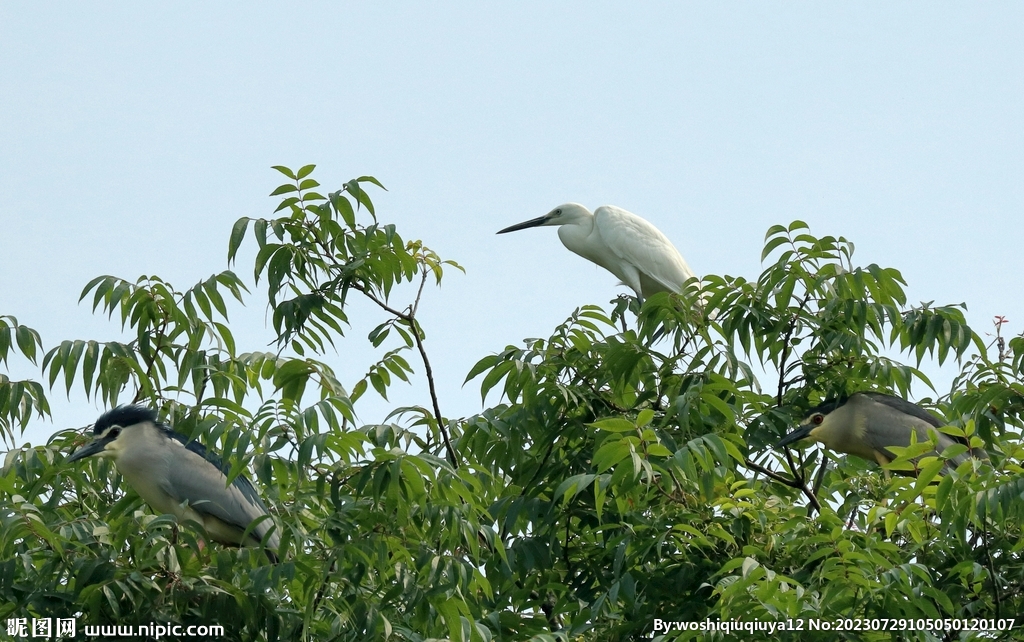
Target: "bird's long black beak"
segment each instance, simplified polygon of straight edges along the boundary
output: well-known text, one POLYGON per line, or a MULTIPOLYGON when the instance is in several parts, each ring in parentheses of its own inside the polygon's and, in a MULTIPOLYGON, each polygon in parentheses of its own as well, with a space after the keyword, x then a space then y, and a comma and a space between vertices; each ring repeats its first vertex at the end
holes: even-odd
POLYGON ((72 454, 66 461, 69 463, 85 458, 103 451, 108 440, 97 439, 84 446, 72 454))
POLYGON ((812 423, 800 426, 785 436, 776 444, 776 448, 780 448, 801 440, 810 436, 810 434, 815 426, 812 423))
POLYGON ((519 223, 505 228, 497 232, 497 234, 501 234, 520 230, 543 225, 545 223, 549 220, 547 215, 519 223))

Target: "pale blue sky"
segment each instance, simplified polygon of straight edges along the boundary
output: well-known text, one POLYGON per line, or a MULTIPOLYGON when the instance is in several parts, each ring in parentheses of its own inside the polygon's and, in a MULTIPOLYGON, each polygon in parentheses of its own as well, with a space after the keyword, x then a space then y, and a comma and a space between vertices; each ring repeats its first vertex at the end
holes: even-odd
MULTIPOLYGON (((374 174, 390 191, 373 195, 381 218, 467 268, 467 274, 452 273, 441 290, 428 290, 422 311, 445 414, 459 417, 480 410, 478 385, 460 386, 476 359, 530 336, 545 336, 579 304, 605 303, 620 291, 613 276, 564 250, 551 228, 498 236, 494 232, 568 201, 622 206, 650 220, 671 238, 696 272, 756 276, 763 235, 770 225, 803 218, 817 235, 843 235, 856 242, 858 261, 899 268, 909 282, 912 301, 968 302, 970 323, 986 331, 994 314, 1008 315, 1014 335, 1024 324, 1021 290, 1024 184, 1024 10, 1020 4, 856 3, 428 3, 279 3, 258 5, 5 2, 0 10, 0 310, 41 331, 48 348, 67 338, 114 338, 118 329, 75 301, 92 276, 158 274, 182 289, 225 267, 227 234, 238 216, 270 216, 276 201, 265 196, 281 181, 269 166, 318 164, 316 177, 331 190, 355 175, 374 174)), ((363 337, 379 318, 366 306, 355 306, 355 328, 330 360, 345 383, 356 381, 374 358, 363 337)), ((37 442, 56 428, 90 423, 101 410, 83 397, 54 391, 55 425, 39 424, 25 437, 37 442)), ((266 340, 263 308, 236 311, 240 347, 260 350, 266 340)), ((397 389, 392 404, 367 400, 359 408, 363 421, 378 421, 389 406, 428 402, 420 385, 397 389)), ((31 370, 15 362, 12 375, 32 376, 31 370)))

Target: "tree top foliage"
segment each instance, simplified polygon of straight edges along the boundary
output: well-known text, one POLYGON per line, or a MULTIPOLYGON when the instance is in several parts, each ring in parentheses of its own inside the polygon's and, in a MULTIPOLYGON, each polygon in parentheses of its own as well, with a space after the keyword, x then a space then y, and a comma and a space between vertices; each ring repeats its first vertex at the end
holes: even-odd
MULTIPOLYGON (((52 390, 79 390, 109 406, 135 401, 157 409, 161 420, 223 454, 231 474, 252 476, 281 533, 280 564, 269 564, 260 551, 205 545, 195 527, 151 512, 106 461, 64 462, 86 436, 66 429, 43 445, 10 449, 0 462, 0 618, 79 616, 81 624, 170 622, 224 625, 229 639, 624 640, 651 634, 654 620, 841 618, 1008 618, 1024 611, 1022 416, 1024 412, 1024 338, 998 336, 990 346, 966 322, 962 305, 909 304, 897 269, 855 263, 853 243, 841 237, 815 237, 803 221, 769 228, 756 279, 708 274, 681 292, 580 307, 549 334, 480 358, 467 377, 493 405, 474 417, 445 417, 430 365, 428 337, 417 316, 425 285, 460 267, 378 219, 369 191, 383 187, 374 177, 359 177, 324 195, 309 166, 277 169, 287 180, 271 194, 282 198, 271 218, 238 219, 228 235, 228 267, 245 243, 255 243, 254 293, 228 268, 182 291, 154 274, 133 280, 102 275, 86 283, 81 298, 129 332, 124 342, 72 338, 51 345, 13 316, 0 316, 0 368, 16 352, 39 366, 39 380, 14 381, 0 370, 0 434, 9 441, 31 421, 49 416, 52 390), (946 431, 986 448, 990 456, 946 471, 929 443, 912 445, 887 471, 861 460, 811 448, 778 452, 771 447, 808 409, 824 400, 864 390, 912 396, 944 418, 946 431), (360 380, 345 386, 329 363, 335 350, 343 353, 351 298, 371 301, 381 320, 367 337, 380 355, 360 380), (366 393, 382 395, 413 377, 425 377, 428 393, 420 406, 396 408, 385 425, 357 425, 355 406, 366 393), (270 306, 271 348, 245 350, 232 335, 226 300, 270 306), (949 392, 936 391, 919 367, 926 358, 959 370, 949 392)), ((892 640, 891 633, 864 633, 863 639, 892 640)), ((960 633, 939 632, 928 639, 960 639, 960 633)))

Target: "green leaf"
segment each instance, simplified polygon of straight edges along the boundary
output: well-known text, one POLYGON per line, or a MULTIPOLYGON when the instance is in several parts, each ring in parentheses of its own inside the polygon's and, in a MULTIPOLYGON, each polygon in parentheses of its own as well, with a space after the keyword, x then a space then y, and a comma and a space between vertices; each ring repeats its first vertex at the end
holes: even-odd
POLYGON ((773 236, 780 234, 787 234, 788 230, 787 230, 786 226, 778 225, 774 225, 769 228, 764 237, 765 242, 766 241, 773 236))
POLYGON ((631 445, 627 440, 619 439, 606 441, 597 451, 594 456, 593 463, 594 468, 599 474, 616 465, 631 454, 631 445))
POLYGON ((375 178, 371 176, 362 176, 357 179, 355 179, 361 183, 364 182, 369 182, 387 191, 385 187, 375 178))
POLYGON ((637 429, 636 425, 622 418, 613 417, 600 420, 587 425, 595 428, 609 432, 617 433, 633 431, 637 429))
POLYGON ((297 192, 300 188, 294 184, 287 183, 279 186, 273 190, 270 194, 270 196, 275 196, 288 193, 297 192))
POLYGON ((243 240, 249 223, 252 220, 247 217, 243 217, 238 219, 232 228, 229 240, 228 257, 228 264, 232 263, 243 240))
POLYGON ((648 456, 661 457, 670 457, 674 454, 667 447, 659 443, 651 443, 646 448, 648 456))
POLYGON ((272 166, 272 169, 276 170, 292 180, 297 180, 297 176, 288 168, 284 166, 272 166))
POLYGON ((35 332, 29 327, 22 325, 17 325, 15 329, 17 343, 22 354, 34 364, 36 363, 36 349, 37 343, 41 348, 41 342, 35 332))
POLYGON ((564 504, 575 498, 592 484, 596 477, 594 474, 579 474, 563 480, 559 485, 554 492, 553 497, 562 497, 562 503, 564 504))
POLYGON ((85 342, 80 340, 75 340, 67 354, 64 365, 65 381, 66 390, 69 396, 80 359, 86 346, 85 342))
POLYGON ((488 355, 477 362, 470 370, 463 382, 463 386, 483 372, 495 366, 499 361, 499 357, 496 355, 488 355))
POLYGON ((357 202, 367 209, 370 214, 375 217, 375 212, 369 196, 361 188, 357 180, 352 180, 345 184, 346 189, 356 198, 357 202))
POLYGON ((765 244, 764 248, 761 254, 761 261, 763 262, 777 247, 790 242, 788 237, 781 236, 773 238, 765 244))
POLYGON ((936 458, 924 466, 920 471, 917 479, 915 483, 915 491, 919 494, 925 489, 944 467, 946 462, 940 458, 936 458))
POLYGON ((367 388, 367 383, 366 379, 361 379, 353 386, 352 391, 350 397, 353 402, 359 399, 365 392, 367 388))

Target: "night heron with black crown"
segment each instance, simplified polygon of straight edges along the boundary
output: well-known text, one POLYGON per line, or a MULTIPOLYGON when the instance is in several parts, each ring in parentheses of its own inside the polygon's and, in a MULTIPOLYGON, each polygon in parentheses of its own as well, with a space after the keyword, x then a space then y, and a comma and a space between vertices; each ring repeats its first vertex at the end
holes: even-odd
POLYGON ((67 461, 73 462, 93 455, 110 459, 130 486, 158 513, 174 515, 179 521, 193 521, 200 525, 211 539, 232 546, 264 547, 269 559, 275 561, 280 539, 266 508, 250 480, 240 474, 228 485, 228 469, 215 454, 158 421, 155 410, 128 404, 108 411, 97 420, 93 428, 93 441, 76 451, 67 461))
POLYGON ((898 456, 891 447, 907 447, 911 445, 911 435, 916 434, 916 443, 926 443, 935 438, 936 448, 921 456, 938 455, 952 445, 964 443, 969 449, 950 458, 947 465, 954 468, 971 457, 988 458, 981 448, 970 450, 969 444, 938 429, 947 424, 922 407, 895 396, 874 392, 856 392, 847 397, 828 401, 810 410, 799 426, 778 442, 777 447, 783 447, 808 438, 819 442, 831 450, 852 455, 886 465, 898 456))

